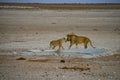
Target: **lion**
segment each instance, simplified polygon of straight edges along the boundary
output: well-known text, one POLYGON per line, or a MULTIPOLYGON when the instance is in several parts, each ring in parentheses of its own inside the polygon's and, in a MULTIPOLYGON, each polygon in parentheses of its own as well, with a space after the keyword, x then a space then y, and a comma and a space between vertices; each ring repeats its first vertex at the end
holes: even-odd
POLYGON ((73 44, 76 44, 76 48, 78 48, 78 44, 82 44, 83 43, 84 44, 84 48, 87 49, 89 47, 87 46, 89 42, 90 44, 93 48, 95 48, 92 44, 91 40, 88 38, 84 36, 78 36, 74 34, 68 34, 67 36, 67 40, 65 41, 70 41, 70 43, 69 50, 71 48, 73 44))
POLYGON ((50 48, 55 49, 56 46, 60 46, 59 47, 58 51, 59 50, 62 48, 63 49, 65 48, 61 45, 65 42, 66 42, 66 38, 62 38, 60 39, 51 41, 50 44, 50 48))

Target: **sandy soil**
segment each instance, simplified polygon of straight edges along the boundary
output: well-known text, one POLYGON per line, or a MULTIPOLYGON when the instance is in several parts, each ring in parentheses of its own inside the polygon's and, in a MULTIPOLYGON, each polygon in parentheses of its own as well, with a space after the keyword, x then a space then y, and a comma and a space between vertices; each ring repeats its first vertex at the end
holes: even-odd
POLYGON ((120 78, 120 55, 112 55, 114 56, 109 56, 97 58, 88 59, 82 58, 76 58, 70 57, 64 58, 66 57, 47 56, 36 56, 22 57, 26 59, 27 60, 15 60, 21 58, 20 56, 0 56, 0 79, 3 80, 34 80, 32 79, 39 80, 75 80, 111 80, 119 80, 120 78))
MULTIPOLYGON (((119 80, 120 78, 120 44, 120 10, 73 10, 75 11, 69 10, 6 10, 2 9, 4 10, 0 10, 0 79, 3 80, 34 80, 32 79, 39 80, 91 80, 119 80), (16 56, 13 54, 21 54, 21 52, 31 50, 36 50, 48 49, 49 47, 49 42, 52 40, 57 39, 62 37, 66 37, 67 34, 73 32, 79 35, 86 36, 90 38, 97 49, 105 49, 109 51, 110 53, 108 54, 115 54, 117 55, 106 56, 102 56, 98 58, 92 58, 88 59, 84 58, 69 57, 49 56, 16 56), (19 58, 22 57, 26 59, 27 60, 15 60, 19 58)), ((69 43, 65 43, 64 45, 65 49, 68 49, 69 43)), ((80 45, 78 48, 83 49, 83 45, 80 45)), ((76 46, 71 47, 74 49, 75 47, 76 46)), ((90 45, 88 49, 91 49, 90 45)))

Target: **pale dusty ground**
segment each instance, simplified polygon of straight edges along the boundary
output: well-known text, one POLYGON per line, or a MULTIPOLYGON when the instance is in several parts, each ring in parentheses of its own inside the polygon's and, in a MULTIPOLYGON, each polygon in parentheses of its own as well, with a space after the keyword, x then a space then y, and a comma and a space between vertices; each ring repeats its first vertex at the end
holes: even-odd
MULTIPOLYGON (((15 56, 10 54, 19 54, 23 51, 27 51, 33 49, 41 50, 44 49, 48 49, 49 47, 49 42, 52 40, 57 39, 62 37, 66 37, 66 34, 73 32, 79 35, 86 36, 90 38, 97 49, 105 49, 111 52, 108 54, 120 54, 120 10, 82 10, 78 11, 74 10, 75 11, 67 10, 65 11, 63 10, 13 10, 0 10, 0 64, 0 79, 3 80, 57 80, 109 80, 119 80, 120 78, 120 55, 119 55, 104 57, 89 59, 77 58, 67 57, 45 56, 26 56, 24 57, 28 60, 15 60, 21 56, 15 56), (65 70, 61 69, 59 69, 63 67, 74 68, 90 68, 90 70, 82 71, 81 71, 77 69, 69 69, 65 70), (65 63, 61 63, 60 60, 65 60, 65 63), (31 59, 36 61, 28 61, 31 60, 31 59), (6 55, 12 55, 10 56, 4 56, 6 55)), ((69 43, 64 43, 65 49, 68 49, 69 43)), ((82 45, 78 48, 83 49, 82 45)), ((71 47, 75 49, 75 46, 71 47)))

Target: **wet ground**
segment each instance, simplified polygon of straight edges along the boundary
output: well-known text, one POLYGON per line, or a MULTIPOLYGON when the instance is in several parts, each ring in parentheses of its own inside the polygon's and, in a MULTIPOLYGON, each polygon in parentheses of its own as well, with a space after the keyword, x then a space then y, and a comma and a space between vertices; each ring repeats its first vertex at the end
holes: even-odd
POLYGON ((23 52, 20 54, 17 55, 27 56, 38 55, 50 55, 61 56, 65 56, 63 57, 67 56, 69 56, 73 57, 71 56, 75 57, 76 55, 76 57, 89 58, 95 57, 103 55, 103 56, 109 54, 110 55, 109 51, 104 49, 80 49, 82 50, 78 49, 73 49, 69 50, 59 50, 61 51, 57 50, 43 50, 45 51, 39 50, 32 50, 27 52, 23 52))

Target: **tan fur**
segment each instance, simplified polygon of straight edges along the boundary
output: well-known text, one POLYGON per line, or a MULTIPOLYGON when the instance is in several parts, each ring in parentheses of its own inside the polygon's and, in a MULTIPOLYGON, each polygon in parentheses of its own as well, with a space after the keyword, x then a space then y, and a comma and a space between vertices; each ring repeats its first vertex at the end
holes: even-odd
POLYGON ((78 44, 82 44, 83 42, 84 45, 85 50, 87 47, 88 42, 90 42, 90 45, 94 48, 96 47, 93 47, 91 40, 89 38, 82 36, 78 36, 74 34, 68 34, 67 37, 67 41, 71 41, 70 42, 69 50, 71 48, 73 44, 76 44, 76 48, 78 48, 78 44))
POLYGON ((50 48, 55 49, 56 45, 57 46, 59 47, 59 51, 61 48, 64 49, 62 45, 62 43, 66 41, 66 38, 62 38, 60 39, 51 41, 50 44, 50 48))

